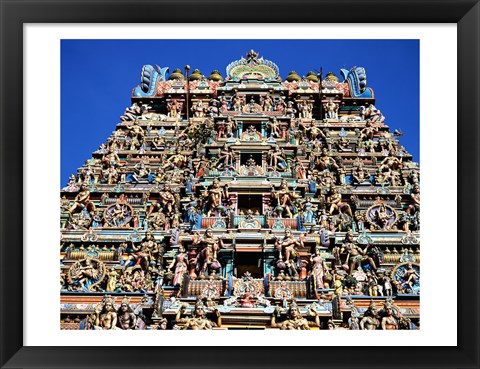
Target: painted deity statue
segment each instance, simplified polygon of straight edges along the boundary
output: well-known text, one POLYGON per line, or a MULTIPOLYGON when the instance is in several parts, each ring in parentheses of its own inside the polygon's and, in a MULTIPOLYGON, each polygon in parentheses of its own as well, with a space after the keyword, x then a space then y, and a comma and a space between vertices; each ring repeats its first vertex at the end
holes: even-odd
POLYGON ((220 185, 220 183, 217 178, 213 182, 212 187, 209 189, 207 195, 206 193, 207 201, 206 216, 211 216, 212 213, 216 211, 220 211, 224 201, 228 198, 228 185, 226 185, 224 190, 220 185))
POLYGON ((199 298, 195 305, 194 310, 191 317, 180 318, 186 305, 182 305, 178 311, 176 319, 177 323, 183 324, 183 330, 210 330, 221 325, 221 320, 220 315, 216 309, 215 312, 217 315, 217 323, 207 318, 207 308, 199 298))
POLYGON ((282 260, 285 255, 285 263, 289 263, 291 259, 298 259, 298 254, 297 247, 303 247, 303 243, 302 239, 297 240, 294 238, 290 229, 286 229, 284 237, 282 240, 277 239, 275 243, 276 248, 279 253, 279 259, 282 260))
POLYGON ((358 266, 361 266, 364 261, 368 264, 373 271, 376 271, 377 266, 374 260, 367 252, 370 246, 369 244, 363 249, 354 242, 353 232, 349 231, 346 235, 343 243, 340 249, 339 254, 347 254, 345 262, 348 265, 349 273, 351 276, 358 266))
POLYGON ((310 326, 307 319, 303 318, 299 309, 295 301, 292 301, 289 307, 288 312, 288 318, 284 321, 280 323, 276 323, 276 312, 272 315, 271 322, 271 328, 279 328, 282 330, 310 330, 310 326))
POLYGON ((328 285, 327 279, 331 280, 331 276, 329 272, 329 269, 324 259, 321 255, 319 247, 315 249, 315 255, 311 256, 310 260, 312 264, 312 270, 311 272, 314 279, 315 288, 318 289, 329 288, 329 283, 328 285))
POLYGON ((87 187, 87 183, 83 183, 80 188, 80 192, 77 195, 74 200, 74 204, 67 210, 71 214, 81 211, 86 208, 89 214, 93 215, 96 209, 94 203, 90 199, 90 192, 87 187))
POLYGON ((132 241, 132 247, 135 252, 129 255, 127 259, 124 264, 124 268, 128 267, 131 264, 140 265, 144 271, 147 271, 149 266, 151 262, 155 260, 155 255, 159 253, 159 247, 155 240, 153 233, 149 230, 148 230, 145 237, 139 245, 135 245, 132 241))
POLYGON ((122 300, 121 304, 117 311, 117 319, 119 328, 123 330, 131 330, 136 329, 137 323, 137 318, 135 314, 129 304, 129 300, 126 296, 122 300))
POLYGON ((294 214, 298 211, 295 205, 295 201, 298 196, 292 191, 288 190, 288 182, 284 179, 280 183, 280 187, 277 191, 272 185, 272 198, 276 200, 277 204, 274 210, 274 212, 277 216, 281 216, 285 215, 289 218, 293 218, 294 214))
POLYGON ((360 321, 360 329, 363 330, 377 330, 380 325, 379 317, 377 308, 373 300, 372 299, 371 303, 367 309, 364 314, 364 316, 360 321))
POLYGON ((198 238, 194 239, 193 244, 195 245, 199 244, 201 247, 197 256, 196 265, 196 270, 199 272, 200 276, 204 276, 208 268, 215 270, 220 269, 220 265, 217 259, 218 254, 220 249, 224 248, 223 241, 221 237, 215 237, 211 228, 208 228, 202 238, 198 238))
POLYGON ((181 286, 182 284, 184 275, 187 273, 188 265, 188 255, 185 251, 184 247, 180 244, 179 249, 174 258, 170 264, 167 268, 170 272, 173 267, 175 267, 174 276, 172 284, 174 286, 181 286))
POLYGON ((99 330, 112 330, 116 329, 117 323, 117 314, 114 307, 114 299, 110 296, 105 296, 102 301, 95 309, 94 329, 99 330))

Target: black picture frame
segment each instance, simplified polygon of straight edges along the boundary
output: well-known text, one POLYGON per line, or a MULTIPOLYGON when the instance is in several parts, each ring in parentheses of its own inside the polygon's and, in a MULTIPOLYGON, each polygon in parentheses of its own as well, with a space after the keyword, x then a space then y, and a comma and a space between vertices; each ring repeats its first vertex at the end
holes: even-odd
MULTIPOLYGON (((312 368, 316 367, 341 368, 479 368, 479 234, 478 230, 479 134, 480 5, 478 0, 395 0, 391 1, 337 0, 318 1, 310 0, 285 1, 281 0, 246 2, 238 0, 223 2, 211 0, 125 1, 68 1, 48 0, 28 1, 0 0, 1 30, 0 172, 0 365, 4 368, 214 368, 312 368), (163 22, 288 23, 457 23, 458 36, 458 171, 457 175, 458 187, 458 347, 321 347, 291 347, 286 350, 281 347, 33 347, 23 346, 23 252, 22 241, 25 230, 23 226, 23 127, 23 23, 158 23, 163 22), (256 10, 243 17, 246 4, 256 10)), ((439 181, 455 181, 455 175, 446 168, 446 172, 439 175, 439 181)), ((447 317, 440 324, 446 324, 456 317, 447 317)), ((445 232, 445 243, 453 236, 445 232)), ((437 231, 443 232, 441 224, 437 231)))

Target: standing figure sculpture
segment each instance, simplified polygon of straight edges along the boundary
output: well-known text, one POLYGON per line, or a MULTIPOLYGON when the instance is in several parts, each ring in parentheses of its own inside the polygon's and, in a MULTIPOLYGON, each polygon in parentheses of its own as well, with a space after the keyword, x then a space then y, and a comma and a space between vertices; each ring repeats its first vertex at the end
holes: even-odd
POLYGON ((228 185, 229 184, 225 185, 225 189, 222 188, 218 179, 214 179, 212 186, 204 196, 208 197, 207 198, 206 209, 206 217, 210 217, 213 212, 217 212, 219 213, 223 212, 223 202, 229 197, 228 190, 228 185))
POLYGON ((377 266, 374 260, 367 252, 370 246, 370 243, 363 249, 354 242, 353 236, 353 232, 349 231, 345 236, 345 239, 339 251, 339 256, 346 253, 345 263, 348 267, 349 273, 351 276, 357 267, 362 265, 362 262, 366 262, 374 272, 375 270, 376 272, 377 266))
POLYGON ((303 240, 301 239, 297 240, 294 238, 290 229, 286 229, 284 237, 281 241, 277 238, 275 242, 275 246, 279 254, 279 260, 283 260, 283 254, 285 257, 285 264, 289 265, 291 258, 297 260, 299 256, 296 247, 303 247, 303 240))
POLYGON ((95 309, 95 329, 100 330, 111 330, 116 329, 117 321, 117 314, 114 308, 114 299, 110 296, 105 296, 100 304, 97 305, 95 309))
POLYGON ((177 100, 172 100, 168 102, 167 107, 168 113, 168 117, 173 118, 178 118, 180 115, 182 109, 183 103, 177 100))
POLYGON ((129 299, 125 296, 122 300, 121 304, 117 311, 117 319, 119 328, 123 330, 132 330, 136 329, 137 323, 137 318, 135 314, 129 304, 129 299))
POLYGON ((218 169, 225 169, 229 167, 234 164, 235 160, 235 156, 231 148, 226 144, 225 143, 222 151, 219 147, 218 152, 218 158, 215 163, 215 167, 218 169))
POLYGON ((373 126, 371 122, 367 121, 364 128, 360 131, 359 138, 362 141, 371 141, 374 139, 374 135, 378 132, 378 128, 373 126))
POLYGON ((198 102, 193 105, 191 109, 194 114, 195 119, 196 118, 200 118, 205 117, 205 113, 207 112, 207 108, 204 104, 202 100, 199 100, 198 102))
POLYGON ((377 330, 380 325, 380 323, 377 308, 373 300, 372 299, 371 303, 365 312, 363 317, 360 322, 360 329, 363 330, 377 330))
POLYGON ((120 160, 120 159, 117 153, 114 148, 109 148, 103 156, 101 161, 104 168, 108 168, 112 166, 115 167, 119 164, 120 160))
POLYGON ((282 113, 283 114, 285 114, 286 106, 285 102, 282 97, 277 102, 275 106, 275 110, 282 113))
POLYGON ((138 120, 135 120, 132 126, 127 126, 128 131, 130 131, 128 133, 131 139, 130 144, 130 150, 136 150, 140 148, 144 141, 145 133, 144 129, 142 128, 138 122, 138 120))
POLYGON ((331 281, 332 277, 329 271, 329 269, 325 261, 320 252, 320 248, 316 248, 315 255, 312 255, 310 259, 312 266, 311 274, 313 278, 315 290, 318 289, 330 288, 329 284, 327 280, 331 281))
POLYGON ((296 104, 300 113, 300 118, 305 119, 312 119, 312 115, 313 105, 309 102, 305 100, 302 100, 296 104))
POLYGON ((298 196, 292 191, 288 190, 288 182, 284 179, 282 179, 279 190, 277 192, 272 184, 272 190, 271 197, 277 201, 276 205, 274 209, 274 214, 281 217, 284 215, 289 218, 293 218, 293 215, 298 212, 297 208, 295 205, 295 201, 298 196))
POLYGON ((208 228, 205 232, 204 236, 201 238, 194 239, 193 244, 195 245, 200 244, 201 248, 197 255, 196 264, 196 269, 201 277, 204 277, 208 269, 216 270, 220 269, 220 264, 217 259, 218 254, 220 249, 224 248, 223 241, 221 237, 215 237, 211 228, 208 228))
POLYGON ((270 161, 270 165, 274 170, 285 171, 288 167, 285 153, 283 149, 284 148, 279 148, 276 144, 273 149, 274 150, 269 151, 267 155, 267 157, 270 161))
POLYGON ((210 105, 207 109, 207 110, 209 113, 210 117, 214 117, 219 116, 220 110, 220 101, 214 98, 210 100, 210 105))
POLYGON ((288 116, 292 118, 295 118, 295 114, 297 113, 297 109, 295 109, 293 101, 288 101, 287 104, 286 109, 285 107, 284 115, 288 116))
POLYGON ((329 99, 329 101, 328 102, 324 104, 325 118, 328 119, 338 119, 338 113, 339 105, 332 100, 334 99, 329 99))
POLYGON ((384 311, 385 315, 382 319, 381 324, 382 329, 385 330, 397 330, 399 327, 398 323, 396 319, 393 315, 393 309, 389 304, 385 304, 385 306, 384 311))
POLYGON ((245 106, 246 99, 245 95, 240 95, 237 93, 231 100, 231 106, 234 111, 242 111, 244 106, 245 106))
POLYGON ((185 251, 183 245, 180 245, 177 253, 174 258, 170 264, 167 268, 168 271, 171 271, 172 268, 175 267, 174 275, 172 285, 175 286, 181 286, 182 284, 184 275, 187 273, 188 263, 188 255, 185 251))
POLYGON ((273 117, 271 121, 267 122, 266 126, 269 130, 270 128, 270 134, 276 136, 277 138, 281 136, 281 130, 280 125, 276 117, 273 117))
POLYGON ((236 123, 231 116, 229 116, 224 124, 224 129, 226 137, 230 137, 233 135, 235 135, 235 131, 237 127, 236 123))
POLYGON ((417 185, 415 185, 411 194, 410 197, 412 201, 412 204, 408 206, 407 213, 409 215, 413 215, 418 212, 420 211, 420 187, 417 185))
POLYGON ((260 98, 260 104, 262 108, 263 111, 271 111, 273 107, 273 101, 270 95, 261 95, 260 98))
POLYGON ((108 278, 106 290, 108 292, 112 292, 116 290, 117 288, 117 284, 118 278, 117 280, 118 274, 114 267, 111 267, 108 273, 108 278))
POLYGON ((119 174, 114 165, 112 165, 107 169, 102 171, 102 175, 104 180, 107 184, 115 184, 117 183, 119 178, 119 174))

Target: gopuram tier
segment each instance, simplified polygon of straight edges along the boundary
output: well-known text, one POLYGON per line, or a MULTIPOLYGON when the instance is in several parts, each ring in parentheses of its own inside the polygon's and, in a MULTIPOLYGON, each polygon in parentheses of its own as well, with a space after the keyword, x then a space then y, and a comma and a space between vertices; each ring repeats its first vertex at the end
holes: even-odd
POLYGON ((225 78, 216 69, 207 77, 187 66, 184 70, 148 65, 143 66, 140 85, 132 89, 131 106, 124 111, 112 134, 61 190, 60 313, 61 329, 214 329, 419 329, 420 309, 420 178, 418 165, 398 140, 402 133, 390 130, 381 111, 375 107, 374 91, 367 85, 365 68, 341 69, 339 75, 310 72, 302 78, 293 70, 282 80, 277 65, 252 50, 226 67, 225 78))

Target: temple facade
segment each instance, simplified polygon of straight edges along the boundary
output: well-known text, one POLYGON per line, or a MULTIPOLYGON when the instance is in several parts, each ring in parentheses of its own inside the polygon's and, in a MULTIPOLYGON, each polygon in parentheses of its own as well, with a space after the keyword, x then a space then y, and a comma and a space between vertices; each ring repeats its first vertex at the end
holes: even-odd
POLYGON ((366 71, 360 66, 320 75, 312 72, 302 77, 293 71, 282 78, 278 66, 252 50, 226 67, 225 76, 215 69, 208 77, 186 65, 183 70, 149 65, 142 67, 140 84, 132 90, 131 106, 125 110, 112 134, 61 190, 60 309, 61 329, 214 329, 420 329, 420 178, 418 165, 399 142, 400 131, 391 131, 384 116, 376 106, 374 92, 366 83, 366 71))

